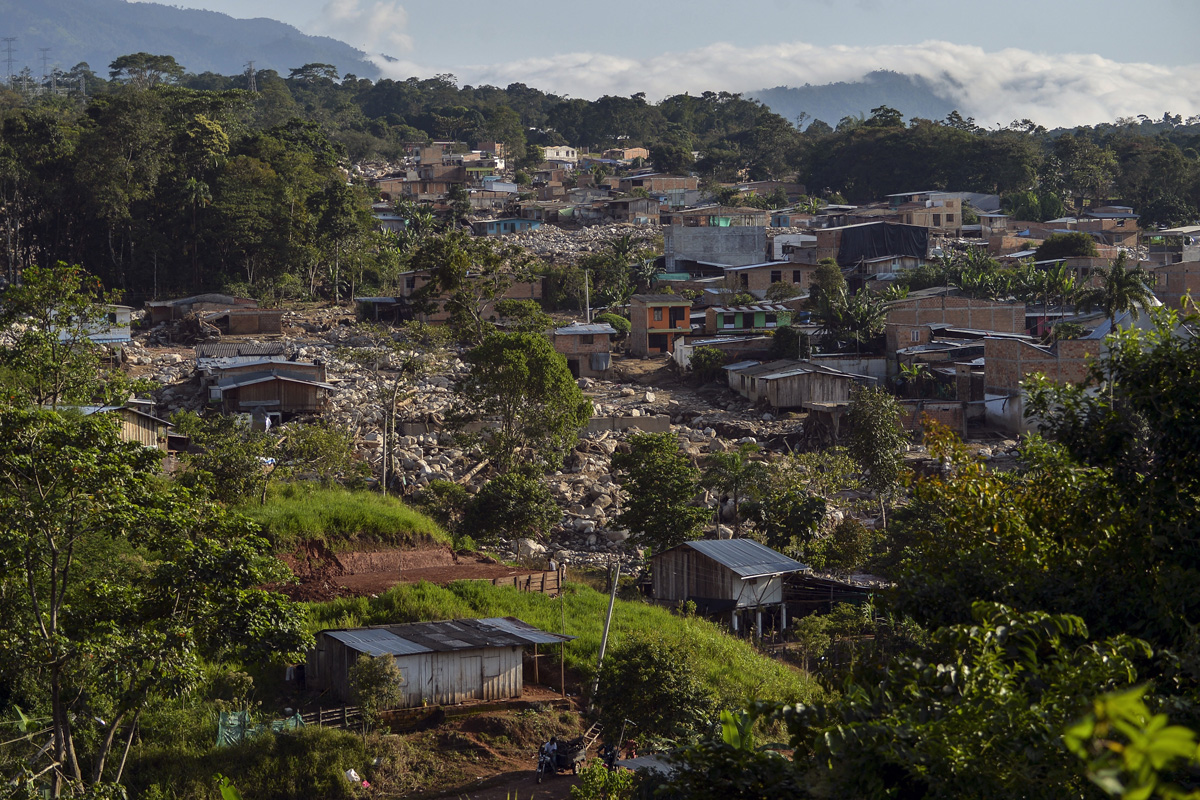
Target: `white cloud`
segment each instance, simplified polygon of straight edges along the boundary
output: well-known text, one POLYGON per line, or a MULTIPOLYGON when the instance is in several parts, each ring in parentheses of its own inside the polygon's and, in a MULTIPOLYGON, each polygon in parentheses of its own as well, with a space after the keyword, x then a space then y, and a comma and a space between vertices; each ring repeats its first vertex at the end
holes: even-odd
POLYGON ((407 34, 408 15, 401 3, 394 0, 327 0, 319 17, 306 26, 306 33, 336 38, 372 54, 386 53, 391 56, 409 52, 412 48, 412 38, 407 34))
MULTIPOLYGON (((538 56, 496 64, 457 67, 454 71, 464 83, 504 85, 517 81, 551 92, 584 98, 645 92, 651 98, 706 90, 743 92, 783 85, 795 86, 857 80, 870 71, 885 69, 926 77, 965 114, 988 126, 1028 118, 1049 127, 1094 124, 1141 113, 1156 116, 1168 111, 1186 116, 1200 112, 1200 64, 1170 68, 1144 63, 1126 63, 1087 54, 1043 54, 1012 48, 987 53, 983 48, 929 40, 921 44, 874 47, 820 46, 800 42, 744 48, 718 43, 688 51, 633 58, 583 52, 538 56)), ((385 77, 399 78, 432 73, 409 64, 378 64, 385 77)))

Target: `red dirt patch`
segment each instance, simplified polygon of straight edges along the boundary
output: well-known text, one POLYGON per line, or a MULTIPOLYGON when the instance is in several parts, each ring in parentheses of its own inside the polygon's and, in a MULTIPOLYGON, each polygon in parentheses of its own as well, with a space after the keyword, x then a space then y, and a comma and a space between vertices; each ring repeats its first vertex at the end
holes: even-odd
POLYGON ((304 601, 323 601, 339 597, 379 595, 396 584, 424 581, 442 585, 457 580, 490 580, 530 575, 530 570, 507 566, 489 557, 472 554, 456 554, 447 546, 412 549, 387 549, 334 552, 317 543, 309 543, 293 552, 280 557, 298 578, 298 583, 272 587, 293 599, 304 601))

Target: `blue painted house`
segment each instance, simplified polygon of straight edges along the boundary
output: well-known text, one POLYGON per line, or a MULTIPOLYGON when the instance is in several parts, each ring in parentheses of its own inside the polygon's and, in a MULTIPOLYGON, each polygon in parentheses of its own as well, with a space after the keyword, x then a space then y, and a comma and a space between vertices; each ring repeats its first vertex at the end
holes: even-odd
POLYGON ((542 225, 541 221, 513 217, 496 219, 475 221, 471 223, 473 233, 478 236, 496 236, 538 229, 542 225))

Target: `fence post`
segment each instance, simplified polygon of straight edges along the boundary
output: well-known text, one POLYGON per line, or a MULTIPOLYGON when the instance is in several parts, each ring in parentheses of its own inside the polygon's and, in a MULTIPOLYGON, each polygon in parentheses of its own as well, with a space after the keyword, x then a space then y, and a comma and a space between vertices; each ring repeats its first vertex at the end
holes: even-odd
POLYGON ((348 721, 347 706, 343 704, 341 708, 342 712, 342 728, 347 730, 349 726, 348 721))
POLYGON ((319 727, 323 727, 323 708, 320 706, 318 706, 317 723, 319 727))

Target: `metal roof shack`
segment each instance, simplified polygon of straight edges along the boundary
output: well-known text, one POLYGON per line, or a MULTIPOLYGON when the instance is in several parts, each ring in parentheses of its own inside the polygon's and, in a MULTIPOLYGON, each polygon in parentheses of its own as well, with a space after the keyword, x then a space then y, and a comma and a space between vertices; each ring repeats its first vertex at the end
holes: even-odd
POLYGON ((316 647, 308 653, 305 681, 318 690, 330 689, 336 698, 350 699, 349 669, 361 656, 392 657, 401 673, 402 707, 436 704, 462 703, 466 700, 496 700, 520 696, 523 682, 522 653, 526 646, 571 641, 574 637, 546 632, 513 617, 497 617, 402 624, 324 631, 317 635, 316 647))
POLYGON ((726 540, 700 540, 687 542, 680 546, 688 547, 701 553, 744 578, 749 578, 780 575, 800 571, 808 571, 808 567, 763 545, 753 539, 730 539, 726 540))
POLYGON ((777 608, 781 628, 786 627, 786 609, 783 603, 783 576, 808 571, 808 567, 751 539, 689 541, 652 556, 653 591, 656 602, 671 604, 692 601, 706 614, 731 613, 731 628, 738 631, 742 613, 753 611, 758 635, 762 633, 762 615, 764 608, 777 608))

